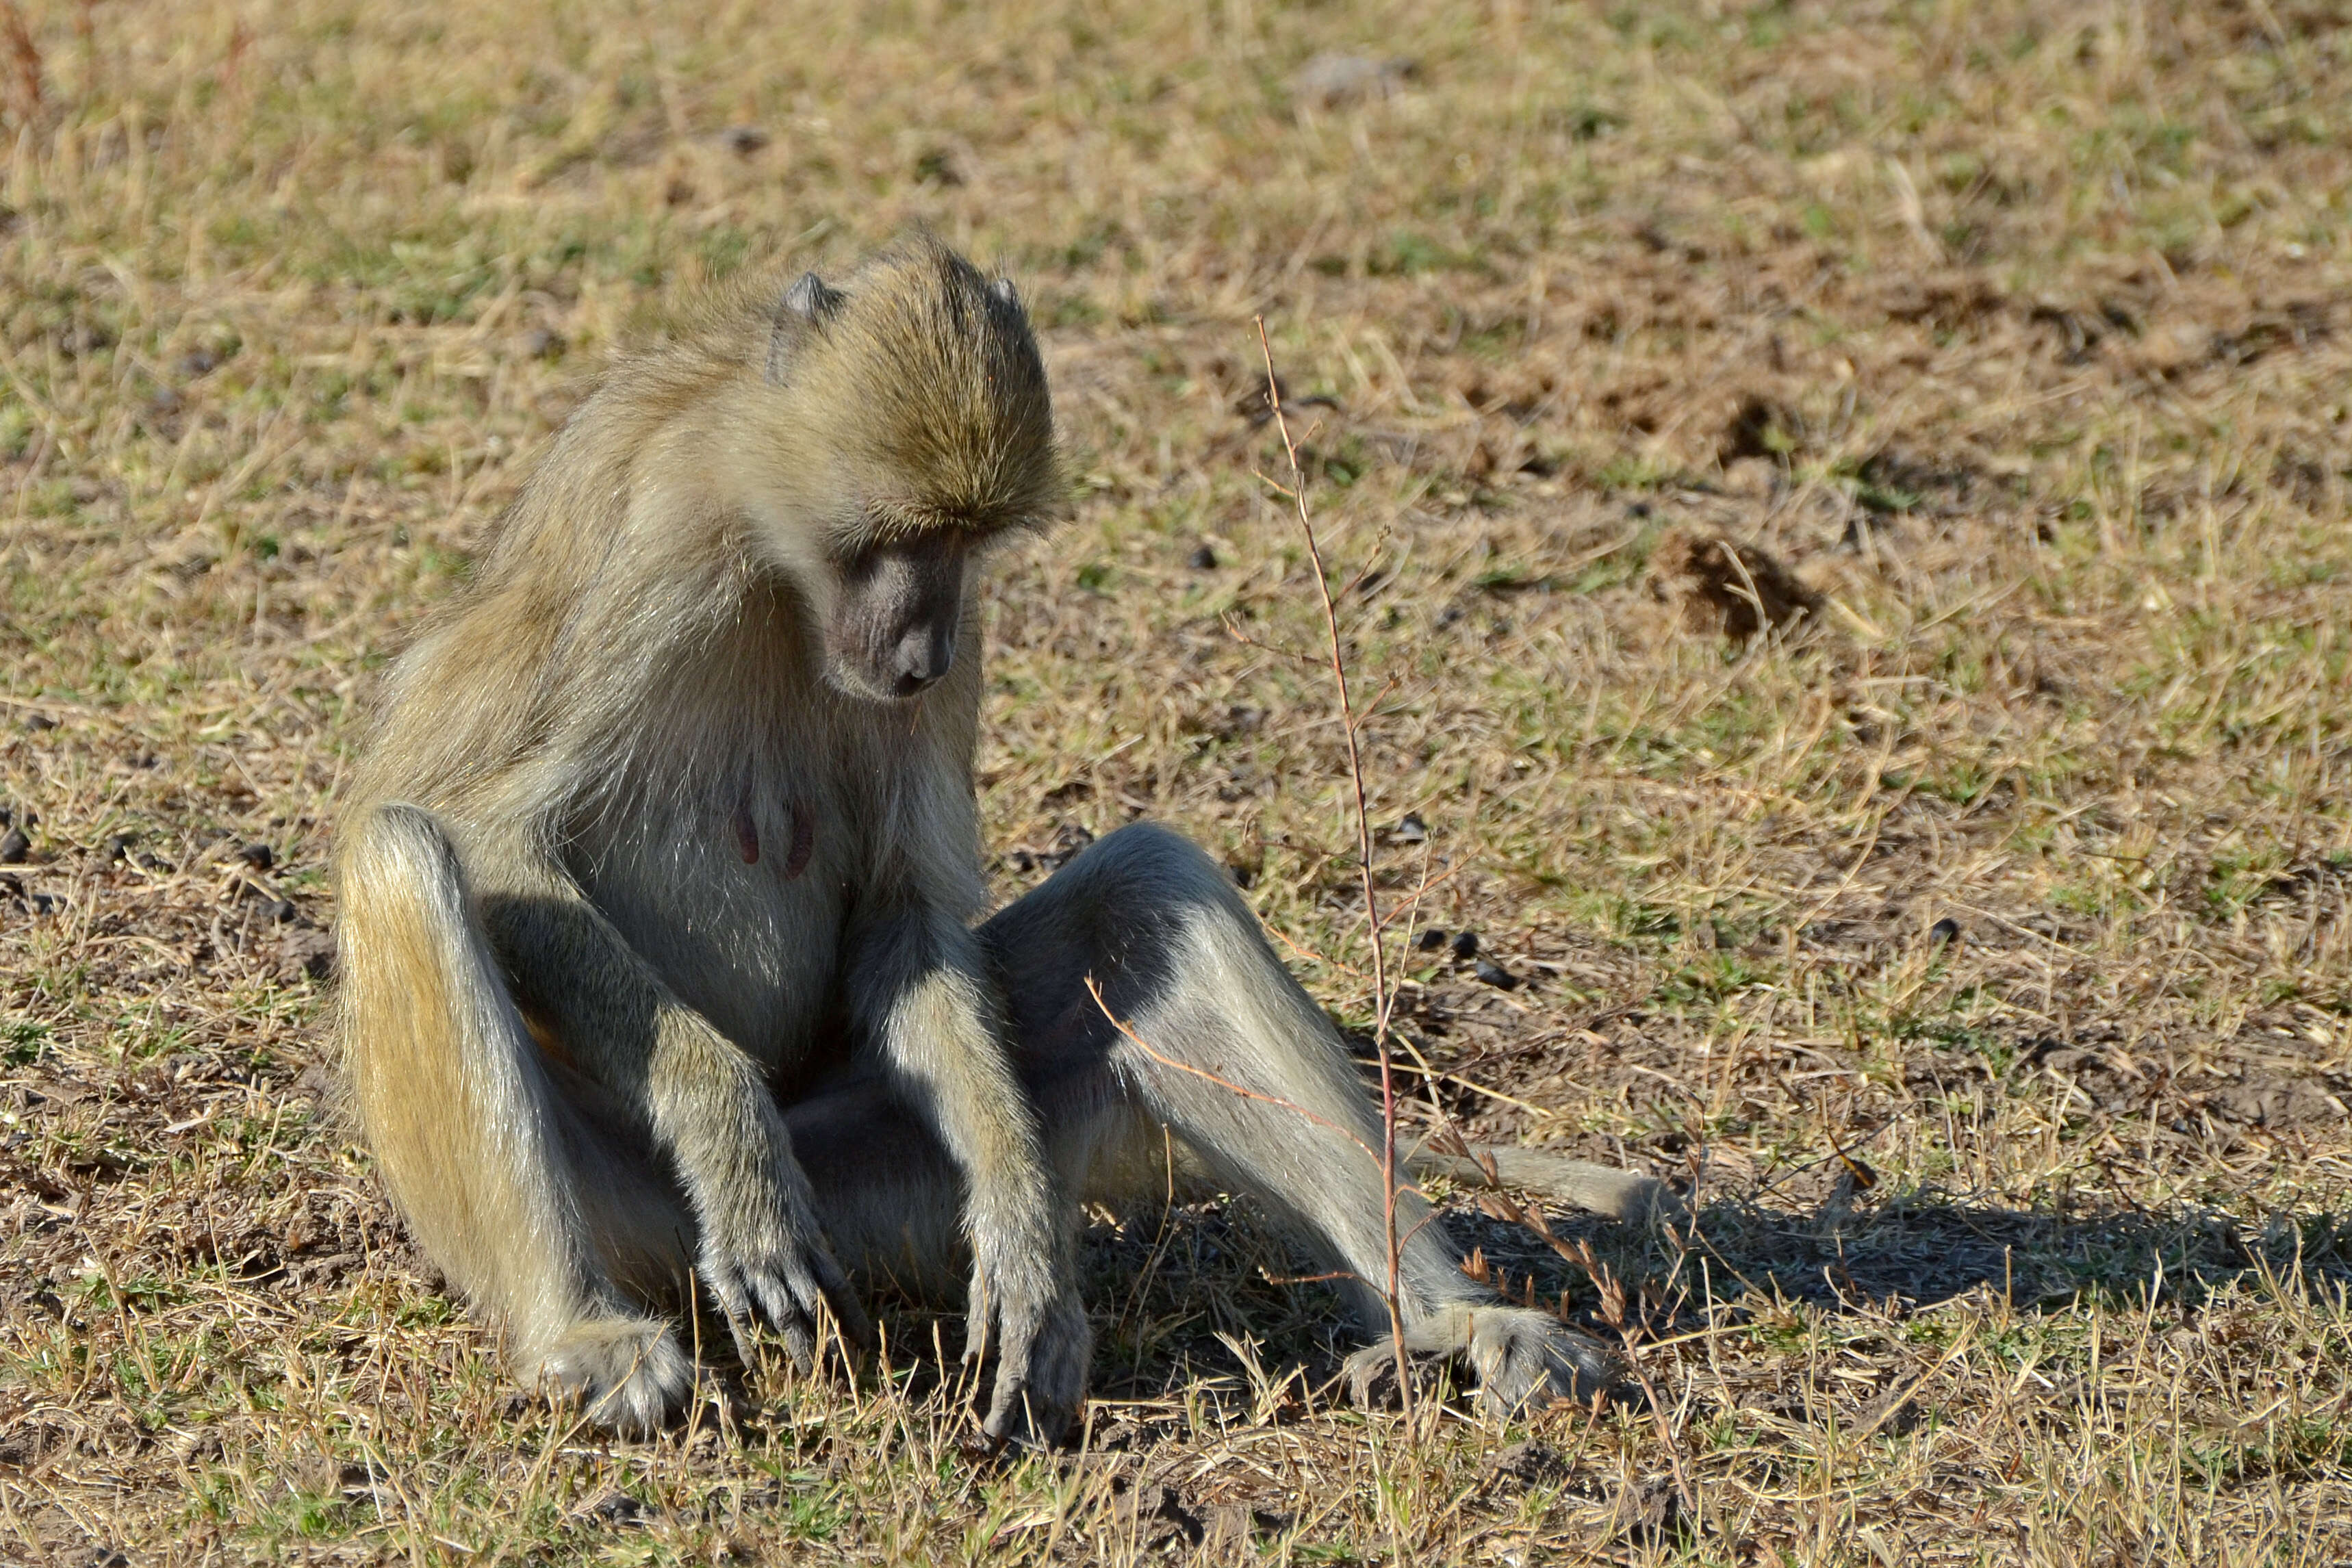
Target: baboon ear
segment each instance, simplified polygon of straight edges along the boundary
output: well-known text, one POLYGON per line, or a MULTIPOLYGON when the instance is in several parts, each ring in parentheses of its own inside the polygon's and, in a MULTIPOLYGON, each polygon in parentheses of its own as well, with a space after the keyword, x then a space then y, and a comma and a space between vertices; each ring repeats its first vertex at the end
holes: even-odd
POLYGON ((838 310, 845 297, 813 272, 805 273, 785 290, 779 302, 769 350, 767 372, 770 381, 781 383, 784 379, 793 348, 811 330, 818 327, 838 310))
POLYGON ((844 298, 842 293, 828 285, 814 271, 805 273, 787 288, 780 303, 783 309, 793 313, 811 323, 819 322, 829 317, 838 308, 844 298))
POLYGON ((989 292, 998 302, 1015 309, 1020 308, 1021 303, 1015 286, 1010 278, 999 277, 989 283, 989 292))

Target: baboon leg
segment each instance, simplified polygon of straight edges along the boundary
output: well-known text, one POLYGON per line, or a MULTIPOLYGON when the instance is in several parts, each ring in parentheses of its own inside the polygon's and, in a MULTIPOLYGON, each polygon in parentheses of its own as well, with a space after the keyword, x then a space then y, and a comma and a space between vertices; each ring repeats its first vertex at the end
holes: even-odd
POLYGON ((961 1224, 965 1205, 962 1175, 929 1124, 896 1096, 893 1085, 877 1070, 855 1069, 829 1080, 808 1096, 785 1107, 785 1119, 797 1156, 810 1181, 820 1222, 837 1260, 860 1294, 889 1287, 925 1301, 950 1299, 964 1288, 971 1247, 961 1224))
MULTIPOLYGON (((1177 834, 1137 823, 1090 845, 1044 886, 996 915, 981 933, 1001 967, 1024 1079, 1075 1191, 1104 1199, 1161 1157, 1163 1126, 1175 1134, 1220 1185, 1259 1199, 1287 1231, 1345 1276, 1366 1329, 1385 1333, 1390 1242, 1376 1112, 1338 1032, 1283 967, 1222 868, 1177 834)), ((1580 1397, 1608 1382, 1612 1364, 1600 1347, 1541 1312, 1507 1306, 1461 1271, 1462 1254, 1400 1169, 1395 1204, 1401 1312, 1410 1350, 1467 1356, 1480 1378, 1482 1403, 1504 1411, 1548 1393, 1580 1397)), ((1378 1343, 1350 1364, 1360 1387, 1393 1352, 1378 1343)))
POLYGON ((360 1113, 386 1183, 418 1241, 462 1295, 504 1325, 521 1374, 580 1394, 600 1422, 640 1432, 658 1425, 689 1393, 694 1369, 671 1324, 641 1310, 643 1301, 691 1277, 688 1222, 664 1178, 628 1148, 592 1085, 542 1057, 517 1009, 469 906, 457 858, 442 826, 425 810, 395 802, 375 808, 346 842, 339 934, 344 1032, 360 1113))
MULTIPOLYGON (((970 1245, 963 1231, 964 1176, 928 1124, 898 1098, 895 1085, 877 1071, 857 1068, 832 1079, 785 1110, 793 1143, 812 1184, 822 1222, 837 1260, 863 1291, 885 1286, 922 1300, 950 1299, 967 1287, 970 1245)), ((1153 1122, 1122 1092, 1100 1061, 1077 1075, 1055 1071, 1056 1063, 1024 1041, 1015 1053, 1024 1089, 1039 1110, 1049 1158, 1065 1192, 1080 1200, 1118 1201, 1164 1191, 1167 1146, 1153 1122)))

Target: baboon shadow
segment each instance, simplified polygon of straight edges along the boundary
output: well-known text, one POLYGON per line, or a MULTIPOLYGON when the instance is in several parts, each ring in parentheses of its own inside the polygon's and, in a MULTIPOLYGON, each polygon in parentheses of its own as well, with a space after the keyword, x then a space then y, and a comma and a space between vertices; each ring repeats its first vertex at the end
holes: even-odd
POLYGON ((1809 1213, 1780 1212, 1749 1201, 1722 1200, 1704 1206, 1696 1219, 1699 1241, 1752 1288, 1824 1306, 1874 1306, 1900 1314, 1974 1295, 2006 1301, 2013 1311, 2047 1310, 2089 1301, 2144 1307, 2158 1300, 2194 1304, 2233 1281, 2263 1278, 2310 1287, 2324 1279, 2352 1281, 2352 1222, 2332 1216, 2282 1218, 2256 1229, 2220 1211, 2187 1203, 2145 1207, 2120 1203, 2022 1208, 1959 1200, 1932 1189, 1916 1189, 1849 1209, 1829 1203, 1809 1213))
MULTIPOLYGON (((1554 1216, 1552 1229, 1570 1247, 1589 1239, 1601 1262, 1633 1288, 1648 1284, 1664 1318, 1755 1294, 1834 1310, 1865 1310, 1899 1317, 1971 1296, 2024 1312, 2056 1310, 2088 1301, 2145 1308, 2154 1301, 2193 1306, 2234 1282, 2270 1282, 2291 1291, 2352 1286, 2352 1215, 2282 1215, 2256 1227, 2211 1208, 2182 1203, 2150 1208, 2118 1203, 2026 1208, 1969 1201, 1927 1187, 1858 1202, 1832 1199, 1806 1208, 1748 1196, 1705 1200, 1667 1238, 1580 1216, 1554 1216)), ((1457 1212, 1452 1220, 1495 1267, 1532 1275, 1537 1291, 1591 1299, 1586 1270, 1519 1227, 1457 1212)))
MULTIPOLYGON (((1702 1325, 1708 1304, 1755 1306, 1758 1298, 1898 1317, 1970 1298, 2024 1312, 2059 1312, 2088 1301, 2144 1311, 2153 1299, 2188 1309, 2237 1282, 2302 1291, 2352 1288, 2352 1215, 2287 1215, 2258 1228, 2201 1207, 2032 1209, 1968 1201, 1922 1188, 1864 1204, 1778 1205, 1748 1196, 1706 1200, 1669 1233, 1571 1211, 1544 1211, 1554 1239, 1455 1201, 1443 1220, 1508 1297, 1554 1308, 1606 1342, 1618 1338, 1601 1304, 1601 1279, 1628 1287, 1622 1322, 1656 1337, 1702 1325), (1595 1269, 1563 1255, 1589 1243, 1595 1269)), ((1267 1376, 1336 1401, 1332 1380, 1357 1337, 1337 1290, 1290 1250, 1245 1198, 1139 1207, 1115 1222, 1097 1215, 1082 1250, 1097 1333, 1094 1393, 1117 1400, 1166 1401, 1192 1391, 1248 1407, 1267 1376)), ((961 1326, 956 1312, 903 1302, 883 1308, 912 1363, 910 1392, 970 1375, 954 1360, 961 1326)))

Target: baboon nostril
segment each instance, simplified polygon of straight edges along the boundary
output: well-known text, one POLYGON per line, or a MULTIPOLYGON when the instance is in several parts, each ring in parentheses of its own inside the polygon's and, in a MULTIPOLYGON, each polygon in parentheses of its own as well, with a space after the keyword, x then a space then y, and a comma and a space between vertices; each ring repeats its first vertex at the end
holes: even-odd
POLYGON ((905 634, 898 645, 893 661, 894 682, 900 695, 908 695, 933 683, 945 674, 952 660, 952 642, 927 628, 917 628, 905 634))

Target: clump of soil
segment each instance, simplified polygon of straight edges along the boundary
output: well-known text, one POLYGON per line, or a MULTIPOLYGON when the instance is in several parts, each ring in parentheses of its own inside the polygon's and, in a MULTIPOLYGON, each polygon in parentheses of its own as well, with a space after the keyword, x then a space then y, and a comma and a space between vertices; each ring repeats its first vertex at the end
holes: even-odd
POLYGON ((1679 601, 1685 623, 1694 631, 1715 632, 1744 642, 1767 627, 1786 629, 1820 613, 1822 599, 1769 554, 1756 546, 1737 544, 1717 533, 1679 529, 1664 539, 1651 559, 1654 585, 1662 595, 1679 601))

